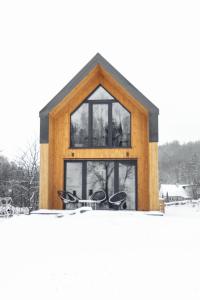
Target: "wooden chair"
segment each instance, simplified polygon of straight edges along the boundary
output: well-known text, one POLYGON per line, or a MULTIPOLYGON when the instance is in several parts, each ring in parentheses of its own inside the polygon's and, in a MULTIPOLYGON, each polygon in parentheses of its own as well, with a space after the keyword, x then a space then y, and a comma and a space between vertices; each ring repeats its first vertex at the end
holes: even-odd
POLYGON ((108 202, 109 204, 109 208, 114 209, 126 209, 126 200, 127 196, 126 192, 122 191, 121 191, 119 192, 118 192, 114 194, 109 198, 108 202))

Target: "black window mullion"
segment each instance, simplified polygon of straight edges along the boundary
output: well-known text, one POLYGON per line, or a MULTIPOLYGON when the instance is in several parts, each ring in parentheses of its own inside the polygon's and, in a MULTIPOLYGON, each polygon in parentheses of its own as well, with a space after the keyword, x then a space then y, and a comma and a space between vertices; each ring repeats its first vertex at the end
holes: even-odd
MULTIPOLYGON (((130 147, 132 146, 131 133, 131 125, 132 123, 131 114, 129 111, 130 132, 130 134, 127 139, 128 139, 128 143, 124 145, 124 144, 115 145, 115 143, 113 140, 113 130, 112 117, 116 118, 113 114, 114 106, 114 104, 120 102, 115 99, 111 99, 87 100, 83 103, 88 103, 88 135, 84 136, 85 139, 84 142, 85 143, 81 142, 79 147, 77 142, 77 146, 72 144, 72 114, 78 110, 77 108, 70 116, 70 147, 73 148, 125 148, 130 147), (105 105, 106 103, 108 110, 108 115, 107 113, 108 121, 108 132, 106 132, 106 145, 100 146, 94 145, 93 138, 93 116, 93 105, 101 105, 99 104, 105 105), (88 137, 88 142, 86 142, 86 141, 88 137)), ((124 106, 120 103, 121 106, 126 110, 127 110, 124 106)), ((119 128, 115 130, 120 130, 119 128)), ((87 131, 87 127, 86 130, 84 131, 87 131)))
POLYGON ((87 161, 83 161, 82 164, 82 199, 86 199, 87 195, 87 161))
POLYGON ((114 100, 86 100, 85 103, 100 104, 116 103, 119 101, 112 99, 114 100))
POLYGON ((112 147, 112 103, 108 103, 108 147, 112 147))
POLYGON ((67 163, 68 162, 64 161, 64 191, 66 191, 66 185, 67 171, 67 163))
POLYGON ((114 161, 114 193, 117 193, 119 190, 119 163, 118 161, 114 161))
POLYGON ((93 146, 93 142, 92 140, 93 136, 92 131, 93 133, 93 104, 91 103, 89 103, 89 115, 88 130, 88 135, 89 133, 88 140, 88 146, 91 147, 93 146))

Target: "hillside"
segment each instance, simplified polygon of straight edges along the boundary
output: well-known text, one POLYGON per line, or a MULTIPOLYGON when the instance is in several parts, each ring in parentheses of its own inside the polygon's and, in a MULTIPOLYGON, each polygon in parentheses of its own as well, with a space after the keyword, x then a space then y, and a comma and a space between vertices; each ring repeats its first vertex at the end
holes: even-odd
POLYGON ((177 140, 173 142, 169 143, 159 146, 159 169, 160 183, 191 183, 195 184, 200 183, 200 141, 186 143, 181 145, 177 140))

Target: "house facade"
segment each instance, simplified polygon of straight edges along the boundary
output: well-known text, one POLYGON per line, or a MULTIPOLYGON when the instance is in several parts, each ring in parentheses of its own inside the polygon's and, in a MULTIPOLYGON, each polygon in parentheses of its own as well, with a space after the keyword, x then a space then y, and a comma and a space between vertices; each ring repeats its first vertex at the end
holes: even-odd
POLYGON ((108 62, 100 54, 96 54, 86 66, 40 111, 40 208, 61 209, 63 205, 57 194, 58 190, 70 191, 81 199, 88 199, 93 192, 104 189, 108 198, 119 191, 125 191, 127 195, 127 204, 126 209, 135 210, 159 210, 158 177, 158 108, 143 95, 108 62))
POLYGON ((159 193, 160 197, 161 198, 165 200, 167 202, 174 201, 178 201, 192 199, 186 188, 187 185, 177 184, 161 184, 159 193))

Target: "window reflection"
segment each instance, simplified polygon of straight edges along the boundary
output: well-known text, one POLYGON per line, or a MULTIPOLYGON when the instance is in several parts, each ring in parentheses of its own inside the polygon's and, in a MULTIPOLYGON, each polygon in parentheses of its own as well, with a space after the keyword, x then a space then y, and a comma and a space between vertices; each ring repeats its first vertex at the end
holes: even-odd
POLYGON ((94 160, 86 161, 78 161, 66 162, 66 178, 65 180, 66 184, 65 189, 70 192, 76 195, 81 199, 85 196, 87 200, 93 193, 100 190, 104 190, 107 198, 107 202, 105 202, 104 209, 109 209, 108 200, 112 195, 118 192, 124 191, 127 195, 126 202, 126 206, 124 209, 136 210, 136 167, 133 161, 123 161, 94 160))
POLYGON ((130 122, 131 114, 118 102, 101 86, 97 88, 97 89, 71 116, 71 143, 71 147, 83 148, 90 147, 111 147, 115 148, 126 147, 130 147, 131 145, 130 122), (103 100, 101 102, 95 100, 103 100))
POLYGON ((136 195, 135 190, 135 166, 133 165, 129 162, 120 162, 119 165, 119 190, 121 191, 125 191, 127 194, 127 202, 126 200, 127 209, 136 209, 135 204, 136 195))
POLYGON ((112 110, 112 146, 115 147, 129 147, 130 145, 130 114, 121 104, 117 102, 118 103, 113 103, 112 110))
POLYGON ((69 162, 67 163, 66 174, 66 191, 68 191, 72 193, 80 198, 82 198, 82 162, 69 162))
POLYGON ((114 192, 114 162, 104 161, 88 161, 87 164, 87 196, 88 196, 96 191, 100 190, 104 190, 106 192, 107 198, 111 196, 114 192))
POLYGON ((108 100, 115 99, 101 86, 99 86, 88 98, 88 100, 108 100))
POLYGON ((71 146, 74 147, 87 147, 88 145, 88 103, 84 103, 72 114, 71 119, 71 146))
POLYGON ((94 104, 93 107, 93 146, 96 147, 108 146, 108 105, 106 104, 94 104))

